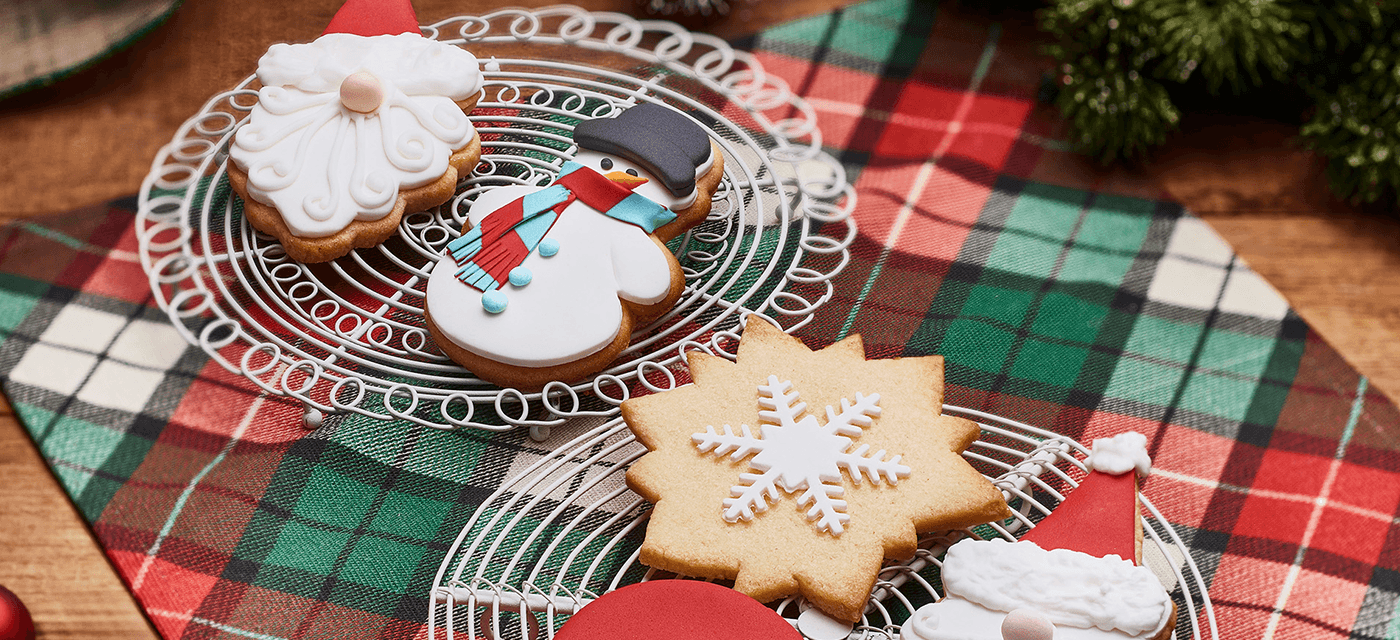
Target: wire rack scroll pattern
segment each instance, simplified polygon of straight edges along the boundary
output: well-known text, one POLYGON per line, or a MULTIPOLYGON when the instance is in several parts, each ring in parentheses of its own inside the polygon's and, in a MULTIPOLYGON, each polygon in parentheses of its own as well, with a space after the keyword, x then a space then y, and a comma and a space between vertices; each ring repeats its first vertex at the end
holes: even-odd
MULTIPOLYGON (((673 577, 640 564, 639 554, 650 506, 624 484, 625 469, 646 452, 619 418, 608 421, 537 458, 489 497, 470 519, 438 570, 428 612, 431 634, 451 640, 506 639, 537 640, 549 639, 570 615, 604 592, 647 579, 673 577)), ((855 640, 897 640, 900 626, 916 608, 941 597, 940 558, 949 545, 967 536, 1013 540, 1056 507, 1087 473, 1085 446, 1058 434, 975 410, 945 405, 945 413, 970 419, 981 425, 982 435, 963 456, 1000 489, 1015 513, 1014 518, 964 531, 941 532, 921 537, 915 557, 885 564, 879 574, 861 621, 830 636, 829 618, 815 616, 822 634, 807 633, 808 638, 840 637, 855 640)), ((1150 500, 1139 494, 1143 508, 1143 560, 1166 586, 1177 606, 1176 639, 1218 640, 1216 620, 1201 573, 1180 536, 1150 500)), ((776 610, 803 632, 809 608, 801 599, 790 598, 777 604, 776 610)))
POLYGON ((405 216, 394 239, 322 265, 304 265, 290 260, 277 242, 246 225, 238 198, 229 195, 226 175, 227 145, 258 99, 254 76, 209 101, 158 154, 138 196, 137 234, 141 260, 158 303, 182 336, 232 373, 244 376, 267 392, 297 399, 306 407, 306 426, 316 426, 324 412, 352 412, 443 429, 471 427, 499 431, 525 426, 538 441, 569 417, 612 416, 631 393, 669 389, 678 384, 671 368, 688 348, 727 354, 748 315, 757 313, 792 332, 832 296, 831 280, 845 267, 856 228, 849 216, 856 198, 840 164, 823 152, 813 110, 780 79, 767 74, 753 57, 711 36, 691 33, 674 24, 561 6, 452 18, 423 28, 424 36, 468 48, 483 61, 484 92, 471 116, 483 141, 482 162, 459 183, 455 198, 438 208, 405 216), (724 153, 725 173, 708 220, 670 244, 686 274, 686 290, 674 310, 633 333, 632 345, 604 373, 581 383, 554 382, 535 394, 486 384, 443 356, 427 335, 422 317, 423 291, 432 264, 461 229, 471 202, 486 189, 513 184, 544 185, 574 152, 571 131, 582 119, 607 117, 640 100, 669 104, 704 125, 724 153))

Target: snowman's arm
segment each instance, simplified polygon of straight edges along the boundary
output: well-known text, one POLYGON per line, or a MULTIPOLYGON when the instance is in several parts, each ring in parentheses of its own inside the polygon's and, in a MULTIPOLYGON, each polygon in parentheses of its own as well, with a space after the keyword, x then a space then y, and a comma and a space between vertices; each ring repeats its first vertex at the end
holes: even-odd
POLYGON ((617 221, 611 221, 622 227, 613 239, 612 248, 612 264, 619 297, 628 301, 641 304, 654 304, 662 300, 671 292, 671 255, 666 249, 638 227, 617 221))

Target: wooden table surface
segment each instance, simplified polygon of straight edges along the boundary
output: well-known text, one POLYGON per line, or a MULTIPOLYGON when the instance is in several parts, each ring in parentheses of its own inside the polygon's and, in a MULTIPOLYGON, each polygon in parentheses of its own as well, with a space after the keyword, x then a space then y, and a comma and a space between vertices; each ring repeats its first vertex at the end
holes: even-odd
MULTIPOLYGON (((1178 133, 1147 170, 1066 167, 1066 172, 1094 176, 1096 189, 1150 197, 1171 196, 1211 223, 1261 275, 1279 289, 1300 314, 1385 393, 1400 393, 1400 217, 1394 212, 1368 213, 1333 200, 1327 188, 1321 160, 1295 146, 1296 126, 1239 116, 1189 115, 1178 133)), ((227 2, 187 2, 171 19, 128 50, 53 87, 0 103, 0 138, 8 151, 0 156, 0 219, 68 211, 136 192, 156 150, 210 96, 244 78, 270 42, 314 39, 341 1, 317 1, 259 5, 257 14, 227 2)), ((0 407, 0 583, 18 593, 33 613, 42 638, 155 638, 155 634, 7 406, 0 407)), ((722 37, 733 37, 800 16, 823 12, 852 0, 801 0, 740 4, 734 15, 704 27, 722 37)), ((463 13, 481 13, 492 4, 482 0, 415 0, 419 17, 426 21, 463 13)), ((580 4, 596 10, 633 11, 631 0, 582 0, 580 4)), ((519 5, 544 6, 553 2, 534 0, 519 5)), ((1033 34, 1032 28, 1021 24, 1015 31, 1033 34)))

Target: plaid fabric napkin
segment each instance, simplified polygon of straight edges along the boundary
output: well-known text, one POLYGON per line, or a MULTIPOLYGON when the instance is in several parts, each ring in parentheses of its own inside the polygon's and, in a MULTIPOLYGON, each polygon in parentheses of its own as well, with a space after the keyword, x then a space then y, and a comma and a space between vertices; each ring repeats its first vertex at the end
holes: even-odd
POLYGON ((179 0, 127 0, 120 2, 31 2, 23 0, 0 0, 0 13, 5 19, 0 22, 0 49, 7 52, 0 60, 0 97, 6 97, 50 83, 78 71, 127 46, 163 22, 179 4, 179 0))
MULTIPOLYGON (((1044 64, 1033 42, 983 18, 941 14, 922 0, 878 0, 769 30, 744 44, 816 108, 826 144, 845 164, 859 195, 859 236, 833 298, 800 333, 814 347, 860 332, 874 358, 941 353, 948 357, 948 400, 1087 440, 1133 428, 1148 435, 1156 467, 1144 490, 1182 535, 1204 576, 1224 638, 1400 637, 1400 457, 1395 454, 1400 412, 1351 368, 1204 224, 1173 204, 1058 186, 1086 176, 1049 178, 1063 154, 1052 117, 1033 101, 1044 64)), ((479 503, 506 478, 547 451, 520 432, 447 432, 345 415, 309 436, 299 427, 300 408, 229 374, 182 341, 154 306, 137 260, 131 199, 68 217, 0 227, 0 373, 15 410, 156 627, 167 637, 334 638, 424 638, 427 595, 442 557, 479 503)))

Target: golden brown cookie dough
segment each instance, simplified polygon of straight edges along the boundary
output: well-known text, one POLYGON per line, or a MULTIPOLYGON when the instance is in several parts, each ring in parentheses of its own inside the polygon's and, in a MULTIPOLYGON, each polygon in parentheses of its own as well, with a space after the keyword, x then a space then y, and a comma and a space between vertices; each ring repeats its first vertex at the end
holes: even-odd
POLYGON ((981 432, 972 421, 941 414, 944 360, 939 356, 866 360, 861 338, 855 335, 816 352, 757 317, 750 317, 739 346, 737 362, 697 352, 687 354, 694 385, 625 401, 621 409, 628 426, 649 452, 627 470, 628 485, 654 504, 640 558, 651 567, 691 576, 734 580, 736 589, 763 602, 799 594, 835 618, 852 621, 859 619, 884 558, 905 559, 915 552, 918 533, 963 528, 1011 516, 1002 494, 959 455, 981 432), (785 474, 815 469, 830 473, 842 451, 866 464, 864 473, 842 465, 826 491, 812 491, 812 482, 784 487, 782 476, 753 508, 751 518, 726 519, 726 510, 738 511, 773 468, 785 474), (778 432, 763 426, 782 422, 781 416, 760 414, 760 401, 771 407, 806 407, 778 432), (790 439, 800 426, 817 453, 797 453, 790 439), (810 430, 835 423, 850 441, 848 445, 810 430), (823 499, 845 501, 841 508, 818 509, 823 499), (872 414, 872 394, 877 394, 878 415, 872 414), (772 447, 757 454, 744 447, 772 447), (908 467, 903 475, 893 471, 898 464, 908 467), (775 465, 760 472, 760 462, 775 465))

